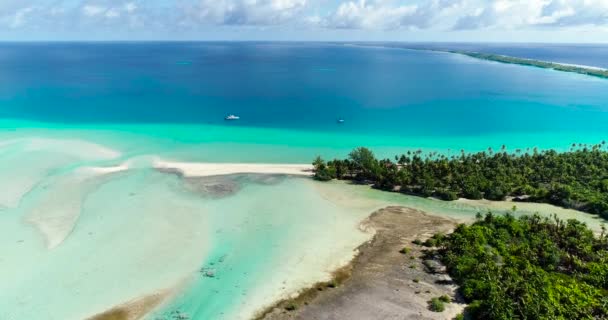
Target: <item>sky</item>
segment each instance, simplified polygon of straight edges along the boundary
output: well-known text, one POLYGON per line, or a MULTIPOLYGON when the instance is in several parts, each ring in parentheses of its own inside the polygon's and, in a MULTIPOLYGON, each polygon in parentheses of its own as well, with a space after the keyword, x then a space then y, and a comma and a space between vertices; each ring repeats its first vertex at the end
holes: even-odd
POLYGON ((128 40, 269 40, 292 41, 412 41, 499 42, 608 43, 608 0, 0 0, 0 41, 17 41, 128 40))

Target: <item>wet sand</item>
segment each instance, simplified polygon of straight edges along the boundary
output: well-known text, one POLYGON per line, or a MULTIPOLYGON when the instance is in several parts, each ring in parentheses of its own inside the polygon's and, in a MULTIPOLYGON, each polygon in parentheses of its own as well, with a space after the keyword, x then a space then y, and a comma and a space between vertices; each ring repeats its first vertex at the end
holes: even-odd
POLYGON ((423 248, 412 243, 415 239, 425 239, 437 232, 450 232, 457 222, 447 218, 432 216, 416 210, 400 207, 389 207, 375 212, 364 222, 363 227, 375 229, 376 233, 372 240, 359 247, 359 254, 350 265, 338 271, 333 281, 318 284, 304 291, 296 298, 282 301, 270 309, 259 315, 258 319, 271 320, 279 320, 294 319, 311 320, 347 319, 351 320, 378 319, 451 319, 463 310, 464 305, 454 302, 447 304, 445 312, 437 313, 427 310, 427 300, 446 294, 454 298, 456 288, 447 275, 439 271, 433 273, 426 270, 422 260, 423 248), (407 255, 398 252, 405 247, 411 249, 407 255))
POLYGON ((87 319, 88 320, 134 320, 141 319, 153 309, 162 303, 168 296, 168 291, 156 294, 147 296, 137 299, 116 307, 87 319))

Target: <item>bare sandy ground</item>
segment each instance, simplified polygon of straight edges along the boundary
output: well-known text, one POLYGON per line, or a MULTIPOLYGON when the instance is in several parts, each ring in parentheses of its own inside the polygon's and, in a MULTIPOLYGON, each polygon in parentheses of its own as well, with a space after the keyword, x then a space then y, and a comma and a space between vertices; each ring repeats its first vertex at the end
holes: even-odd
POLYGON ((454 302, 447 304, 445 312, 437 313, 428 310, 428 301, 432 298, 447 294, 455 300, 455 288, 446 274, 427 272, 421 258, 423 248, 411 243, 415 239, 424 239, 437 232, 447 232, 455 226, 456 222, 446 218, 431 216, 416 210, 399 207, 389 207, 374 213, 365 223, 365 227, 375 229, 377 233, 372 240, 359 248, 360 253, 353 261, 350 267, 338 271, 334 282, 322 283, 302 292, 298 298, 283 301, 261 315, 258 319, 271 320, 300 319, 305 320, 322 320, 419 319, 451 319, 463 310, 464 305, 454 302), (406 255, 399 252, 404 247, 410 248, 410 252, 406 255))
POLYGON ((141 319, 148 313, 163 302, 168 296, 168 292, 162 292, 157 294, 147 296, 131 301, 89 318, 86 320, 136 320, 141 319))
POLYGON ((161 170, 172 170, 180 172, 183 176, 188 177, 216 176, 221 175, 254 173, 261 174, 280 174, 304 176, 310 176, 313 174, 312 169, 312 165, 304 164, 269 164, 247 163, 200 163, 176 162, 160 160, 154 161, 154 167, 161 170))

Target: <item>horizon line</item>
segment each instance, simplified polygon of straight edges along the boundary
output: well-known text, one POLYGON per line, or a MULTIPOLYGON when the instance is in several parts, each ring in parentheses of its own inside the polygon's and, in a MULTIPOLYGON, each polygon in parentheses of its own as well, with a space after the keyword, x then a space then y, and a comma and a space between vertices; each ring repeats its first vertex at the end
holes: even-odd
POLYGON ((207 39, 181 39, 177 40, 165 39, 141 39, 127 40, 123 39, 113 40, 98 40, 70 39, 62 40, 58 39, 46 40, 4 40, 0 39, 0 44, 7 43, 218 43, 222 42, 241 43, 333 43, 338 43, 342 44, 355 43, 401 43, 422 44, 426 43, 449 44, 508 44, 553 45, 557 44, 572 45, 608 45, 608 41, 604 42, 558 42, 526 41, 522 42, 516 41, 447 41, 439 40, 419 41, 397 40, 264 40, 258 39, 246 40, 224 39, 213 40, 207 39))

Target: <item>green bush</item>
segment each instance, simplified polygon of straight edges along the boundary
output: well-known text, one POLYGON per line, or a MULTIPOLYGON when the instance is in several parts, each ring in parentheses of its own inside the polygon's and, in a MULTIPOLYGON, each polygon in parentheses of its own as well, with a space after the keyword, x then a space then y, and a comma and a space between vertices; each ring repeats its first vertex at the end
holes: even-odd
POLYGON ((426 240, 423 244, 423 246, 428 247, 434 247, 438 244, 437 243, 436 239, 432 238, 430 238, 426 240))
POLYGON ((399 252, 399 253, 404 254, 408 254, 410 251, 410 249, 406 247, 402 248, 399 252))
POLYGON ((429 301, 428 302, 428 308, 430 311, 437 312, 443 312, 445 309, 445 305, 443 301, 442 301, 438 298, 433 298, 429 301))
POLYGON ((438 198, 445 201, 451 201, 456 200, 459 198, 457 192, 443 189, 439 189, 441 190, 437 190, 434 195, 438 198))

